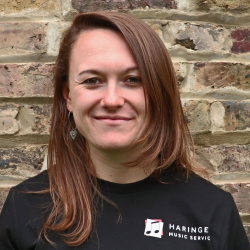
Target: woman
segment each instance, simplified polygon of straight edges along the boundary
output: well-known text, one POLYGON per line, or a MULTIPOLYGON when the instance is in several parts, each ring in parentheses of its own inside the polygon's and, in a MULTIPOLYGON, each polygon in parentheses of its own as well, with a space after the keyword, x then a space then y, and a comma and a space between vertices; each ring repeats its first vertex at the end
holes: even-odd
POLYGON ((107 12, 82 14, 78 15, 62 41, 55 69, 55 91, 49 148, 49 169, 37 176, 24 182, 11 190, 3 209, 0 220, 0 249, 106 249, 227 249, 243 250, 250 249, 249 244, 236 207, 231 196, 193 173, 203 174, 202 170, 194 166, 188 145, 192 142, 183 113, 172 62, 164 45, 154 31, 140 20, 122 13, 107 12))

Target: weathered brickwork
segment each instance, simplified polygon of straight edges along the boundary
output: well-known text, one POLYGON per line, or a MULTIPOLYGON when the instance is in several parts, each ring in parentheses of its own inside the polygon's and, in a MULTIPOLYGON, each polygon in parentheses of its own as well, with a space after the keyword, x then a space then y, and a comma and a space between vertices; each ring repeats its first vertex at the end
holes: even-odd
POLYGON ((231 27, 227 26, 216 25, 200 23, 196 23, 175 21, 171 21, 162 23, 163 36, 164 40, 169 47, 173 47, 180 46, 189 50, 198 51, 215 52, 230 53, 237 54, 250 53, 250 27, 246 28, 235 29, 231 27))
POLYGON ((19 106, 16 104, 0 104, 0 134, 15 134, 19 129, 19 125, 17 120, 17 116, 19 111, 19 106))
MULTIPOLYGON (((61 39, 63 36, 66 30, 70 25, 72 23, 68 22, 61 22, 63 21, 57 22, 58 21, 54 22, 48 23, 47 28, 47 34, 48 44, 47 53, 53 55, 57 55, 59 51, 59 47, 61 39)), ((69 15, 71 15, 70 13, 69 15)))
POLYGON ((13 135, 17 133, 20 135, 27 134, 41 134, 39 135, 49 134, 49 127, 51 116, 51 105, 25 105, 9 103, 7 104, 0 104, 0 135, 12 134, 13 135))
POLYGON ((213 171, 213 174, 230 173, 250 173, 250 145, 218 145, 205 148, 200 148, 196 150, 198 156, 203 159, 203 164, 209 169, 213 171))
POLYGON ((225 128, 226 131, 243 130, 250 128, 250 115, 249 110, 250 106, 250 102, 240 102, 228 101, 224 101, 222 102, 221 102, 225 109, 225 114, 224 118, 225 128))
POLYGON ((53 87, 52 80, 53 64, 48 64, 31 63, 27 64, 0 64, 0 97, 39 97, 43 96, 45 97, 49 96, 53 96, 53 87))
POLYGON ((232 32, 231 36, 233 39, 233 45, 231 49, 232 52, 236 54, 241 53, 245 53, 250 52, 250 28, 246 29, 239 29, 232 32))
POLYGON ((250 8, 250 4, 248 0, 234 0, 236 1, 228 0, 194 0, 194 2, 196 5, 197 10, 204 11, 209 11, 213 9, 214 8, 218 8, 220 11, 225 12, 231 12, 235 14, 238 14, 247 13, 247 10, 248 12, 250 8))
POLYGON ((39 0, 26 0, 18 1, 6 0, 2 0, 0 3, 0 15, 13 14, 24 12, 28 9, 33 12, 34 12, 39 15, 39 12, 44 12, 48 14, 58 12, 60 11, 60 1, 56 0, 45 0, 47 1, 39 0))
POLYGON ((198 62, 194 64, 194 75, 195 77, 193 81, 192 86, 194 90, 202 90, 206 88, 212 90, 230 87, 236 88, 240 90, 250 90, 250 64, 233 63, 221 62, 198 62))
POLYGON ((0 55, 12 55, 22 53, 26 54, 34 52, 39 53, 46 52, 47 47, 46 34, 46 24, 42 22, 39 23, 35 22, 18 22, 20 23, 14 22, 0 22, 0 34, 1 32, 0 41, 0 55))
POLYGON ((194 138, 197 155, 197 161, 210 173, 211 181, 232 194, 240 211, 246 231, 250 240, 250 85, 250 0, 191 0, 187 1, 177 0, 111 0, 107 1, 99 0, 86 1, 82 0, 50 0, 46 1, 36 0, 24 0, 20 1, 4 0, 0 2, 0 159, 0 210, 10 188, 25 179, 33 176, 46 168, 47 145, 50 128, 50 124, 53 96, 53 68, 61 39, 64 32, 70 24, 74 15, 80 11, 85 12, 105 10, 126 12, 141 19, 155 30, 166 46, 174 62, 174 66, 181 95, 184 113, 189 128, 194 138))
POLYGON ((88 12, 95 11, 112 10, 121 11, 130 10, 138 8, 144 8, 148 7, 151 8, 159 8, 176 9, 177 7, 176 2, 172 0, 139 0, 135 1, 123 0, 113 0, 109 1, 95 0, 91 1, 77 0, 72 0, 72 4, 73 8, 79 11, 88 12))
POLYGON ((23 105, 21 106, 20 107, 20 111, 19 120, 21 128, 20 129, 20 134, 49 134, 50 123, 51 115, 51 105, 23 105))
POLYGON ((3 176, 5 175, 10 176, 14 176, 31 177, 38 174, 42 168, 47 147, 45 145, 41 146, 26 146, 15 148, 1 148, 0 151, 0 175, 3 176))
POLYGON ((206 130, 210 130, 211 126, 210 119, 210 103, 206 101, 190 101, 183 104, 183 108, 184 112, 190 131, 197 131, 195 132, 206 130))
POLYGON ((174 21, 176 22, 169 22, 163 26, 163 34, 164 40, 170 47, 178 45, 190 50, 199 51, 210 51, 214 52, 228 50, 228 42, 229 30, 220 26, 213 25, 209 24, 199 24, 184 22, 174 21))
POLYGON ((185 78, 185 70, 186 72, 185 68, 183 68, 181 63, 179 63, 175 62, 174 65, 174 67, 175 71, 178 84, 180 88, 183 87, 185 78))

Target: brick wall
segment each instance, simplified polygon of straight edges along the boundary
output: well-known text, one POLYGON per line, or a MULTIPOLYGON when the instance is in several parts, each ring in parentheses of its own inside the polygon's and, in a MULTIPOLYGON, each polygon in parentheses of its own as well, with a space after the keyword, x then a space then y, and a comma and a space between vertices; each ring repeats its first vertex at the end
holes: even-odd
POLYGON ((250 237, 250 93, 250 0, 138 0, 134 1, 126 0, 111 0, 107 1, 99 0, 86 1, 82 0, 25 0, 19 1, 5 0, 0 2, 0 157, 0 207, 1 207, 10 187, 27 178, 34 176, 46 167, 47 144, 49 135, 49 123, 51 115, 52 92, 52 68, 57 54, 59 41, 63 31, 68 27, 75 13, 79 11, 86 12, 96 10, 114 10, 123 11, 142 19, 156 31, 168 48, 174 62, 180 89, 184 109, 189 126, 194 138, 197 151, 197 160, 211 173, 211 180, 225 190, 233 194, 247 232, 250 237))

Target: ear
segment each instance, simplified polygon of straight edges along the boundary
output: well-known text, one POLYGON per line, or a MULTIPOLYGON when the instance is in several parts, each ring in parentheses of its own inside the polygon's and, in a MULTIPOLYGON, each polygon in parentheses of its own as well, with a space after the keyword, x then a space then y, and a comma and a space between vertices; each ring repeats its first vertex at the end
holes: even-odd
POLYGON ((70 91, 68 87, 69 86, 64 86, 63 89, 63 95, 65 100, 66 100, 67 104, 67 108, 71 113, 72 111, 72 102, 70 96, 70 91))

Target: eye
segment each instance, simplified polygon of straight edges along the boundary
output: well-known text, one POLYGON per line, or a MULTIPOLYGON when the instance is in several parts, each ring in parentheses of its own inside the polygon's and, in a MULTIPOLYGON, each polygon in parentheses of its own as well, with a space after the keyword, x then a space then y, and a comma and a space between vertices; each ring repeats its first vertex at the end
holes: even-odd
POLYGON ((102 84, 101 83, 101 81, 99 79, 95 78, 88 78, 90 79, 85 79, 87 80, 83 81, 83 84, 89 85, 93 85, 91 86, 96 85, 102 84))
POLYGON ((132 76, 130 77, 129 77, 124 81, 127 83, 133 85, 141 85, 142 83, 142 79, 140 77, 132 76))

